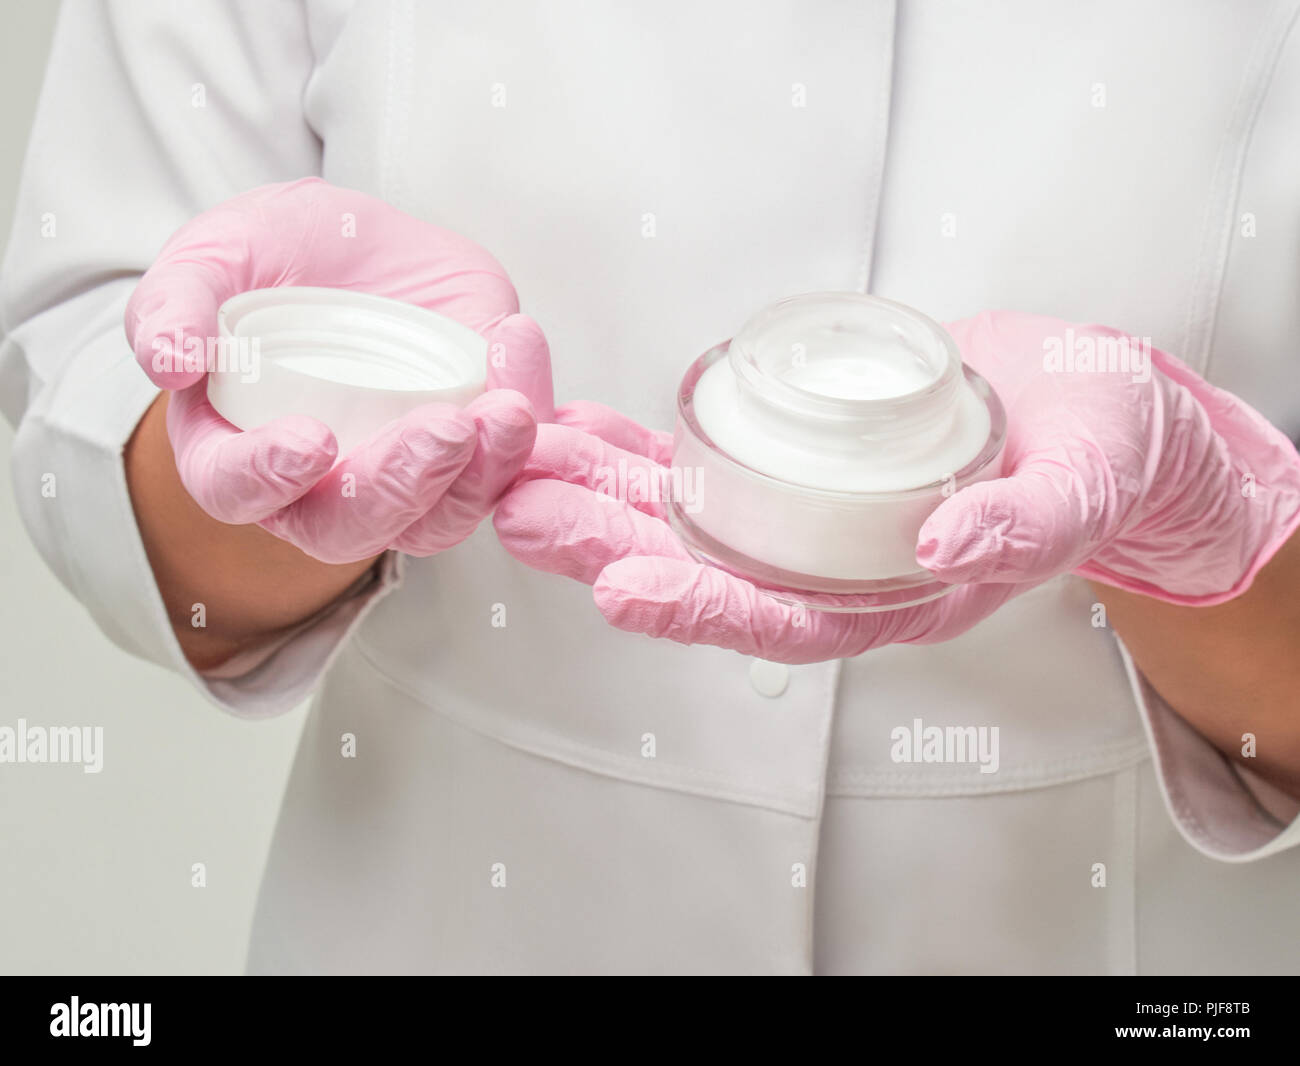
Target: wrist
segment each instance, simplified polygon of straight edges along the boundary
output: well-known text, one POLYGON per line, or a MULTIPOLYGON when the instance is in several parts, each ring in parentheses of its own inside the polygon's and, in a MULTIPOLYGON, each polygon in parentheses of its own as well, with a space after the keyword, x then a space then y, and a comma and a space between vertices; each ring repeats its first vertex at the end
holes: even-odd
POLYGON ((345 564, 327 564, 315 559, 256 525, 228 525, 209 517, 186 492, 177 474, 165 424, 166 394, 162 394, 145 414, 124 451, 126 474, 136 520, 150 565, 172 627, 187 659, 198 668, 211 668, 252 645, 274 638, 331 605, 374 567, 377 556, 345 564))

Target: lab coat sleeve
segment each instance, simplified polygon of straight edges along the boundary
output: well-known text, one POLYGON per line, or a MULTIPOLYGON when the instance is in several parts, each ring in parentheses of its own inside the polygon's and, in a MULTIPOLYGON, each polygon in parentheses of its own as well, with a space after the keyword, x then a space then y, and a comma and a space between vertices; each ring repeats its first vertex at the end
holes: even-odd
POLYGON ((68 0, 63 4, 25 163, 12 233, 0 281, 0 407, 16 431, 12 461, 17 506, 32 539, 56 575, 85 605, 105 634, 126 650, 188 676, 214 703, 236 714, 265 715, 287 710, 304 698, 364 613, 400 579, 400 561, 389 554, 367 586, 342 599, 236 676, 200 676, 189 667, 173 634, 135 522, 123 466, 124 446, 157 391, 137 365, 122 329, 124 306, 136 282, 170 233, 197 213, 250 187, 319 172, 322 147, 304 117, 301 98, 315 61, 302 8, 289 0, 200 0, 179 5, 166 0, 68 0))
POLYGON ((1255 861, 1300 844, 1300 803, 1228 758, 1184 720, 1159 695, 1121 643, 1120 647, 1154 759, 1156 774, 1167 810, 1184 839, 1200 852, 1216 860, 1234 863, 1255 861))

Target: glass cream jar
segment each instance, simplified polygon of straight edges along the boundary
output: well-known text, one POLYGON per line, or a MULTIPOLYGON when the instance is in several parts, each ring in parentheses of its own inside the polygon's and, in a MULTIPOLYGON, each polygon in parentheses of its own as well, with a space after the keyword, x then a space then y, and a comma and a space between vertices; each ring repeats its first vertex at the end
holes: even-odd
POLYGON ((388 298, 340 289, 313 287, 280 287, 246 291, 224 302, 218 312, 219 343, 224 359, 208 374, 207 395, 214 408, 234 425, 246 431, 288 414, 310 415, 330 427, 338 442, 340 459, 384 425, 426 403, 439 402, 462 406, 485 390, 487 342, 471 329, 425 308, 388 298))
POLYGON ((948 495, 973 482, 998 477, 1006 427, 1002 405, 987 382, 962 362, 954 341, 941 326, 915 310, 885 299, 850 293, 819 293, 786 298, 759 313, 729 342, 711 349, 690 367, 679 389, 673 461, 676 484, 696 486, 693 494, 673 493, 668 504, 669 521, 695 557, 759 584, 786 601, 824 610, 876 611, 918 604, 951 591, 915 562, 916 535, 927 517, 948 495))

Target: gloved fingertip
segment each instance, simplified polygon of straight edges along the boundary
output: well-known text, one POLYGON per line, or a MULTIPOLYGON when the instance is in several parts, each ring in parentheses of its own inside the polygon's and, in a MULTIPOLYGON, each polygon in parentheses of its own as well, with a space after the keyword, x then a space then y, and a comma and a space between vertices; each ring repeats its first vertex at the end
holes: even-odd
POLYGON ((919 544, 916 555, 918 564, 933 574, 936 579, 946 584, 963 584, 992 579, 1000 569, 998 557, 974 552, 961 556, 954 556, 937 548, 928 548, 919 544))
POLYGON ((182 261, 172 262, 164 253, 143 276, 128 301, 123 320, 126 334, 140 366, 155 384, 167 389, 179 389, 201 380, 209 370, 209 359, 218 334, 217 319, 219 306, 228 292, 209 275, 182 261))
POLYGON ((398 420, 385 426, 356 448, 353 453, 361 464, 403 462, 411 458, 438 469, 468 461, 477 445, 478 429, 474 418, 463 409, 444 403, 429 403, 414 409, 398 420))
POLYGON ((983 555, 982 547, 985 542, 980 535, 983 525, 981 501, 973 492, 946 500, 928 517, 919 530, 916 547, 916 559, 920 565, 944 579, 951 573, 953 580, 962 580, 955 576, 973 563, 977 563, 983 555))
POLYGON ((505 317, 488 331, 487 338, 490 345, 497 344, 503 348, 497 354, 503 357, 490 362, 490 368, 500 369, 509 366, 510 349, 516 346, 527 345, 530 352, 538 348, 548 348, 548 342, 539 324, 531 316, 521 313, 514 313, 505 317))
POLYGON ((645 427, 626 415, 605 405, 589 401, 575 401, 556 408, 554 422, 558 425, 597 437, 609 444, 646 457, 662 465, 670 465, 674 435, 645 427))
POLYGON ((653 433, 626 415, 606 405, 590 401, 574 401, 555 409, 555 423, 593 435, 614 443, 629 450, 640 450, 630 442, 637 442, 653 433))
POLYGON ((617 628, 683 644, 708 644, 752 654, 759 645, 758 632, 767 623, 753 611, 758 592, 737 579, 694 561, 653 556, 630 556, 619 559, 604 568, 593 583, 593 599, 606 620, 617 628))
POLYGON ((473 418, 479 433, 481 445, 497 451, 513 453, 522 450, 530 450, 537 437, 537 422, 531 403, 524 395, 512 389, 499 389, 483 394, 465 408, 465 413, 473 418))
POLYGON ((155 373, 141 361, 141 366, 153 384, 166 391, 177 391, 191 386, 204 380, 206 373, 202 371, 155 373))
POLYGON ((661 635, 666 628, 664 615, 665 605, 652 596, 647 599, 643 583, 635 579, 645 562, 642 558, 619 560, 604 567, 597 576, 592 588, 593 599, 598 609, 609 624, 624 631, 661 635))
POLYGON ((555 413, 550 350, 544 332, 535 320, 525 314, 511 314, 488 333, 488 358, 487 385, 490 390, 507 389, 516 390, 527 397, 538 421, 548 422, 554 419, 555 413))
POLYGON ((204 381, 207 376, 207 368, 199 367, 185 368, 183 361, 174 360, 167 353, 167 348, 154 348, 154 336, 147 332, 140 334, 144 339, 133 346, 136 362, 152 383, 161 389, 171 392, 179 391, 204 381))
POLYGON ((493 525, 498 538, 509 553, 517 557, 522 545, 534 543, 537 539, 537 525, 538 503, 541 502, 542 492, 536 482, 522 482, 506 492, 499 501, 493 513, 493 525))
POLYGON ((1061 507, 1062 497, 1044 484, 1016 476, 971 485, 937 508, 919 530, 916 554, 917 561, 946 583, 1014 582, 1043 580, 1070 569, 1072 560, 1086 538, 1086 529, 1069 509, 1061 507))
POLYGON ((310 471, 319 471, 319 476, 331 468, 338 455, 338 441, 328 426, 316 419, 303 415, 293 415, 284 417, 250 432, 254 440, 265 440, 268 463, 272 470, 282 474, 298 472, 295 476, 300 478, 310 471))
POLYGON ((330 471, 338 451, 333 434, 319 422, 303 416, 291 416, 245 432, 231 429, 228 436, 210 439, 208 446, 188 454, 183 462, 178 455, 178 470, 191 496, 214 518, 233 525, 260 522, 299 499, 330 471))
POLYGON ((532 407, 527 397, 518 390, 508 386, 490 388, 473 399, 463 410, 473 418, 488 412, 502 410, 517 410, 525 412, 532 418, 532 407))

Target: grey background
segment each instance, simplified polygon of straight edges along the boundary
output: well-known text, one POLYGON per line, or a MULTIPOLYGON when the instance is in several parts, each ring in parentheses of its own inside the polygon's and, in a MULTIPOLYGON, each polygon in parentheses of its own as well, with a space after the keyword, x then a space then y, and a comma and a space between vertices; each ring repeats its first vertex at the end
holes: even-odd
MULTIPOLYGON (((0 627, 0 725, 15 726, 20 717, 34 724, 104 726, 104 769, 97 776, 72 765, 0 765, 0 973, 228 973, 241 971, 256 891, 304 710, 271 721, 243 723, 202 700, 188 684, 119 650, 100 633, 78 602, 52 577, 27 537, 14 506, 8 459, 13 431, 0 419, 0 545, 0 584, 4 601, 0 627), (191 888, 191 867, 206 864, 207 888, 191 888)), ((53 0, 5 0, 0 10, 0 224, 8 240, 21 166, 58 8, 53 0)), ((39 219, 17 220, 17 225, 39 225, 39 219)))

